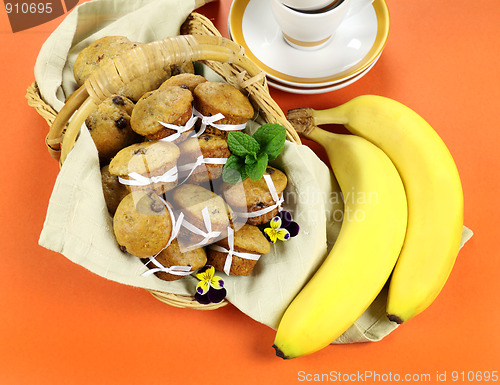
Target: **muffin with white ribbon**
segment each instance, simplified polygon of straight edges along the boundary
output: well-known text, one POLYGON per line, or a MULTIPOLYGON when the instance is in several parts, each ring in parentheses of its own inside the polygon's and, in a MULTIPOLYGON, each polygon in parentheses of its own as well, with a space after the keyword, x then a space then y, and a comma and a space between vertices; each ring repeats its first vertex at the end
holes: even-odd
POLYGON ((132 111, 130 122, 132 130, 150 140, 156 140, 163 139, 170 141, 178 142, 185 139, 194 128, 197 119, 193 117, 192 103, 193 99, 192 93, 187 89, 176 86, 171 86, 145 93, 139 100, 132 111))
POLYGON ((164 249, 158 254, 143 261, 149 269, 142 275, 147 276, 153 274, 162 280, 171 281, 177 280, 193 273, 205 265, 207 261, 207 257, 204 247, 195 248, 190 250, 183 251, 179 245, 178 240, 174 239, 169 246, 164 249))
POLYGON ((240 182, 234 184, 225 182, 222 187, 224 199, 234 211, 239 220, 254 225, 264 224, 270 220, 280 211, 283 200, 283 192, 287 185, 288 180, 286 175, 281 171, 273 167, 268 166, 262 178, 257 181, 247 178, 240 182))
POLYGON ((232 220, 233 213, 222 197, 207 189, 201 186, 193 184, 183 184, 175 189, 172 194, 174 204, 177 210, 181 212, 184 216, 181 229, 178 236, 179 242, 186 248, 194 248, 208 245, 226 236, 226 231, 232 220))
POLYGON ((119 151, 109 164, 109 173, 118 177, 120 182, 125 185, 131 191, 140 190, 149 191, 153 191, 160 195, 173 189, 178 183, 178 176, 177 161, 180 155, 180 151, 177 145, 169 142, 157 141, 151 141, 133 144, 119 151))
POLYGON ((227 138, 229 131, 241 131, 245 129, 247 121, 253 118, 254 114, 254 109, 248 98, 240 91, 237 88, 226 83, 206 81, 197 85, 193 92, 194 99, 193 103, 194 107, 194 114, 201 119, 200 131, 221 136, 227 138))
POLYGON ((186 180, 192 183, 199 183, 212 181, 221 177, 223 167, 231 153, 225 139, 219 136, 205 133, 198 137, 188 139, 178 145, 182 155, 179 157, 179 172, 181 182, 186 180))
POLYGON ((213 266, 218 270, 223 271, 228 275, 234 275, 247 276, 251 274, 261 255, 266 254, 270 252, 270 244, 258 227, 246 224, 235 232, 232 228, 228 228, 228 237, 211 244, 207 249, 207 263, 213 266))

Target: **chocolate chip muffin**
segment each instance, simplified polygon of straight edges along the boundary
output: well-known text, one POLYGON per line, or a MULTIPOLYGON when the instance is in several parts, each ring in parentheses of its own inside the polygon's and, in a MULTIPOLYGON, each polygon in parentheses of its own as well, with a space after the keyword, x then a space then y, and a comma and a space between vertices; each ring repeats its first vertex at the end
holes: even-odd
MULTIPOLYGON (((177 133, 175 129, 165 127, 159 122, 170 124, 181 127, 185 125, 192 116, 192 103, 193 97, 190 91, 176 86, 172 86, 148 92, 141 97, 133 109, 131 116, 131 126, 134 131, 140 135, 144 136, 150 140, 158 140, 177 133)), ((182 135, 176 142, 183 140, 195 128, 193 127, 182 135)))
POLYGON ((168 243, 172 230, 172 223, 170 214, 164 203, 156 194, 137 191, 127 195, 119 204, 113 219, 113 229, 116 240, 120 247, 120 249, 140 258, 147 258, 155 255, 161 251, 168 243))
POLYGON ((128 51, 138 46, 138 44, 132 42, 127 38, 123 36, 105 36, 94 41, 80 52, 75 61, 73 68, 73 73, 78 86, 82 85, 89 76, 104 63, 109 62, 123 53, 128 51))
POLYGON ((129 190, 124 185, 120 183, 117 176, 110 174, 109 169, 109 165, 105 165, 105 166, 101 168, 101 179, 103 192, 106 204, 108 211, 113 217, 119 204, 124 197, 129 194, 129 190))
MULTIPOLYGON (((225 116, 214 123, 218 124, 237 125, 245 123, 254 116, 254 109, 248 98, 236 88, 226 83, 218 82, 207 82, 209 81, 198 84, 193 92, 194 98, 194 106, 198 112, 205 116, 212 116, 221 113, 225 116)), ((205 132, 223 136, 227 138, 228 132, 208 125, 205 132)))
MULTIPOLYGON (((239 219, 246 219, 248 224, 256 225, 266 223, 278 213, 278 208, 276 207, 266 213, 259 214, 259 212, 277 204, 273 197, 263 176, 261 179, 257 181, 247 178, 241 182, 235 184, 227 183, 223 183, 222 189, 225 200, 235 212, 239 219)), ((287 177, 283 172, 273 167, 268 166, 264 175, 269 175, 279 198, 287 185, 287 177)))
POLYGON ((109 172, 113 175, 117 176, 122 184, 125 184, 130 191, 140 190, 147 191, 153 191, 160 195, 174 188, 178 182, 177 161, 180 154, 179 148, 174 143, 159 141, 151 141, 133 144, 119 151, 109 164, 109 172))
POLYGON ((164 82, 162 84, 159 88, 160 90, 172 86, 177 86, 182 88, 187 89, 193 92, 197 85, 207 81, 203 76, 190 73, 182 73, 171 77, 164 82))
POLYGON ((102 164, 108 163, 113 156, 120 150, 134 143, 142 141, 142 137, 132 130, 130 124, 130 116, 134 107, 133 102, 127 98, 117 95, 113 95, 99 104, 96 110, 89 115, 85 122, 98 151, 99 158, 102 164))
POLYGON ((171 76, 179 75, 180 74, 185 73, 189 73, 194 74, 195 72, 194 62, 187 62, 186 63, 176 64, 170 66, 171 72, 171 76))
MULTIPOLYGON (((80 52, 75 61, 73 68, 73 72, 77 85, 81 86, 92 73, 105 63, 109 62, 124 53, 143 45, 143 43, 132 42, 127 38, 123 36, 107 36, 96 40, 80 52)), ((135 102, 146 92, 152 90, 156 89, 171 75, 171 68, 168 66, 145 74, 133 80, 120 89, 116 93, 120 95, 125 96, 135 102)))
POLYGON ((158 69, 138 77, 125 85, 117 91, 117 95, 118 94, 125 96, 132 100, 135 103, 146 93, 150 91, 155 90, 167 79, 170 77, 170 71, 167 67, 163 69, 158 69))
MULTIPOLYGON (((247 276, 251 274, 261 255, 266 254, 270 252, 270 244, 257 226, 250 225, 246 224, 234 233, 234 245, 233 249, 236 253, 231 257, 231 263, 229 273, 235 275, 247 276), (251 258, 243 254, 237 255, 240 253, 251 254, 251 258)), ((216 270, 224 271, 225 264, 228 257, 229 245, 228 238, 224 238, 207 247, 207 264, 214 266, 216 270), (220 248, 227 250, 228 251, 221 250, 220 248)))
POLYGON ((183 225, 179 233, 178 238, 182 245, 186 245, 186 247, 203 246, 211 243, 218 239, 225 237, 227 228, 233 215, 231 210, 227 205, 222 197, 207 189, 201 186, 192 184, 184 184, 173 190, 173 201, 176 209, 184 214, 184 218, 183 225), (190 224, 204 233, 208 234, 208 229, 205 224, 204 212, 209 222, 213 234, 205 236, 189 228, 186 222, 190 224))
POLYGON ((191 138, 179 144, 181 155, 179 159, 179 167, 181 180, 189 176, 188 180, 192 183, 201 183, 217 179, 221 176, 224 163, 217 164, 217 161, 211 161, 211 159, 217 159, 225 160, 231 155, 226 140, 220 136, 208 134, 203 134, 196 138, 191 138), (201 156, 206 159, 205 163, 200 164, 195 167, 197 159, 201 156))
MULTIPOLYGON (((156 262, 165 268, 180 267, 190 267, 190 272, 194 272, 205 265, 207 261, 206 253, 204 248, 200 247, 190 250, 185 251, 180 247, 177 239, 174 239, 170 245, 159 253, 155 258, 156 262)), ((187 274, 174 274, 167 271, 158 271, 154 273, 160 279, 168 281, 172 281, 180 279, 187 274)), ((159 268, 153 261, 145 261, 148 268, 152 269, 159 268)))

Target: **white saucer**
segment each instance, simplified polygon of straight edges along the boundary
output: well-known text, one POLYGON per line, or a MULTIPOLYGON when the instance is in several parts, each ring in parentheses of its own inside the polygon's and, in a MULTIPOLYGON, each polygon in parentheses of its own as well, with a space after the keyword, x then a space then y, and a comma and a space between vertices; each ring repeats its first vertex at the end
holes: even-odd
POLYGON ((375 59, 379 57, 386 43, 388 37, 390 20, 387 6, 384 0, 375 0, 371 6, 352 16, 344 22, 331 40, 328 45, 315 51, 303 51, 293 48, 285 42, 272 14, 268 0, 234 0, 231 6, 228 23, 229 33, 232 39, 245 48, 245 54, 267 74, 269 79, 289 86, 303 88, 313 88, 330 86, 356 76, 366 69, 375 59))
POLYGON ((276 80, 268 78, 267 82, 271 86, 277 89, 288 92, 298 94, 320 94, 329 92, 337 90, 347 86, 355 82, 365 76, 375 64, 380 56, 378 56, 368 67, 356 75, 344 80, 331 85, 312 87, 301 87, 285 84, 276 80))

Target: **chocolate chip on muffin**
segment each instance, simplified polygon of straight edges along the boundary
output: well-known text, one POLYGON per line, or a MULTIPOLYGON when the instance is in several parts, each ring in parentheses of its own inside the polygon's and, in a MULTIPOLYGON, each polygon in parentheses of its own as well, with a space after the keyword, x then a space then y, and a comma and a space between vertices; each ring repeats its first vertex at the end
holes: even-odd
POLYGON ((183 73, 187 73, 194 74, 195 72, 194 62, 186 62, 184 63, 171 65, 170 67, 172 76, 178 75, 183 73))

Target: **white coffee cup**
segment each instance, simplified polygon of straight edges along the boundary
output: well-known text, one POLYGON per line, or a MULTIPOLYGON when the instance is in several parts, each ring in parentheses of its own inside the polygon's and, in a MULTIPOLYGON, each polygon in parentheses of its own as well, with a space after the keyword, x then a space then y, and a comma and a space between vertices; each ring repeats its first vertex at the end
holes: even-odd
POLYGON ((344 0, 323 11, 313 12, 304 12, 293 9, 283 4, 281 0, 270 0, 273 14, 279 26, 287 43, 295 48, 303 50, 313 50, 318 49, 326 45, 333 36, 335 32, 344 20, 357 13, 373 2, 373 0, 344 0))
POLYGON ((283 4, 287 6, 296 10, 303 11, 316 11, 321 10, 334 5, 336 3, 342 0, 280 0, 283 4))

